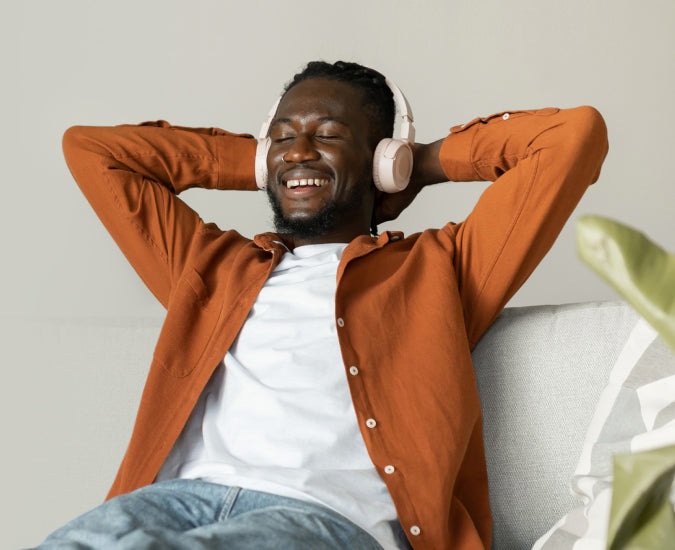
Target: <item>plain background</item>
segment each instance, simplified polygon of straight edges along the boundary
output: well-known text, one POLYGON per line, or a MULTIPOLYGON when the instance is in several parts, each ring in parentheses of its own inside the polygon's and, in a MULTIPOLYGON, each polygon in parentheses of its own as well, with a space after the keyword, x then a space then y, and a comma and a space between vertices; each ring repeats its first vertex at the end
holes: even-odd
MULTIPOLYGON (((669 166, 675 156, 675 2, 671 0, 510 0, 425 2, 350 0, 330 3, 304 0, 234 2, 227 0, 118 0, 110 3, 87 0, 34 1, 4 2, 0 11, 2 72, 1 141, 3 180, 0 208, 0 312, 5 320, 0 349, 4 379, 0 390, 3 440, 0 471, 5 489, 0 494, 4 547, 35 544, 62 522, 104 498, 130 429, 138 394, 133 394, 109 449, 110 459, 92 475, 90 455, 71 452, 69 475, 51 468, 50 454, 69 455, 68 437, 51 437, 49 446, 25 446, 26 438, 36 441, 47 417, 67 435, 72 428, 67 421, 73 393, 91 391, 90 375, 55 382, 49 391, 64 396, 59 407, 47 407, 29 384, 14 384, 15 373, 30 367, 37 381, 42 368, 59 371, 59 348, 49 350, 52 365, 28 365, 17 341, 40 347, 30 339, 29 323, 12 324, 11 319, 98 318, 113 316, 156 319, 163 313, 104 230, 72 180, 61 154, 60 141, 65 128, 75 124, 106 125, 161 119, 187 126, 212 126, 254 134, 285 82, 310 59, 353 60, 376 68, 398 83, 412 105, 420 143, 439 139, 452 126, 482 115, 510 109, 591 104, 606 117, 611 148, 598 183, 589 190, 548 257, 509 305, 563 303, 616 297, 575 255, 573 221, 582 213, 598 213, 633 225, 670 250, 675 250, 673 215, 675 182, 669 166), (35 447, 43 454, 38 470, 32 457, 35 447), (86 488, 77 474, 90 473, 86 488)), ((271 227, 264 193, 190 191, 183 198, 206 219, 250 236, 271 227)), ((412 232, 465 218, 485 184, 443 184, 426 190, 400 219, 380 228, 412 232)))

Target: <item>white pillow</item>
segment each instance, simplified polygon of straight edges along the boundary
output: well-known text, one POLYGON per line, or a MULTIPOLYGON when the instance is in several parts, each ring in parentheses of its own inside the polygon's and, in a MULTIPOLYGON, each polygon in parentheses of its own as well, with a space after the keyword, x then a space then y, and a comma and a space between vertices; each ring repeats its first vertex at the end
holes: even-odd
POLYGON ((616 453, 638 452, 675 444, 675 355, 647 322, 641 319, 634 328, 610 373, 609 381, 602 393, 586 435, 581 455, 571 483, 572 492, 581 499, 581 504, 567 514, 545 535, 535 543, 532 550, 604 550, 606 546, 606 534, 611 503, 612 457, 616 453))

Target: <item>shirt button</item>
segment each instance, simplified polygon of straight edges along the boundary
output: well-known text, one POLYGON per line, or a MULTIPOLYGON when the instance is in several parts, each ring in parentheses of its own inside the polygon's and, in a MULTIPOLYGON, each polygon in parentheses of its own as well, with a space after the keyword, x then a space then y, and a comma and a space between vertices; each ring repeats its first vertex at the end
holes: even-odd
POLYGON ((344 327, 344 320, 340 317, 338 318, 337 319, 337 325, 340 327, 344 327))
POLYGON ((393 474, 395 470, 394 466, 390 465, 388 465, 384 467, 384 472, 387 474, 393 474))
POLYGON ((504 121, 505 120, 508 120, 510 116, 510 114, 508 113, 504 113, 502 117, 504 121))
POLYGON ((421 532, 420 528, 418 526, 414 525, 410 527, 410 533, 414 536, 418 536, 421 532))
POLYGON ((356 376, 359 372, 358 368, 355 366, 351 366, 349 369, 350 374, 356 376))
POLYGON ((366 421, 366 426, 369 428, 374 428, 376 425, 377 424, 375 420, 371 418, 366 421))

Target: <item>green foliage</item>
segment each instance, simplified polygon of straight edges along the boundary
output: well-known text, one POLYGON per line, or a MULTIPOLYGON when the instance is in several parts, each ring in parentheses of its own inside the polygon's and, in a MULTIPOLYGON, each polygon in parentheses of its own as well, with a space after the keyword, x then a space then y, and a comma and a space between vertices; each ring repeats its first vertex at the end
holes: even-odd
POLYGON ((597 216, 583 216, 577 224, 577 249, 583 261, 608 283, 638 311, 659 333, 664 340, 675 350, 675 254, 670 254, 637 230, 612 220, 597 216))
MULTIPOLYGON (((664 340, 675 350, 675 255, 669 253, 638 231, 613 220, 597 216, 583 216, 577 224, 577 248, 582 260, 586 263, 624 298, 656 329, 664 340)), ((614 456, 614 480, 607 545, 608 550, 667 550, 675 548, 675 512, 669 498, 675 476, 675 445, 647 452, 622 454, 614 456)))
POLYGON ((669 498, 675 475, 675 445, 646 452, 622 454, 614 456, 614 473, 613 490, 607 546, 608 550, 672 550, 675 546, 675 513, 669 498))

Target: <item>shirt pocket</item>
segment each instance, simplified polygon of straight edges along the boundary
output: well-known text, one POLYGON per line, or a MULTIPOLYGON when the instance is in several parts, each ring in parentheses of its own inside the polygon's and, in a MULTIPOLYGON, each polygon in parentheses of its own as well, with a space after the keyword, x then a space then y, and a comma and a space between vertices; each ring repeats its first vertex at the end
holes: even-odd
POLYGON ((166 317, 155 350, 154 357, 168 372, 177 377, 184 377, 189 375, 194 369, 205 352, 215 327, 214 311, 210 304, 208 289, 199 273, 194 268, 189 268, 180 279, 172 295, 166 317))

